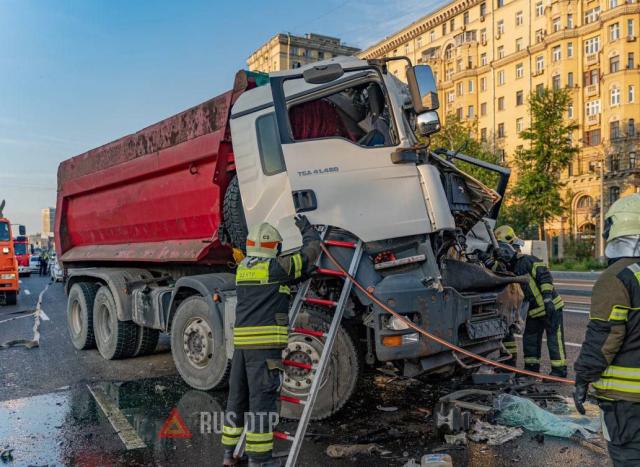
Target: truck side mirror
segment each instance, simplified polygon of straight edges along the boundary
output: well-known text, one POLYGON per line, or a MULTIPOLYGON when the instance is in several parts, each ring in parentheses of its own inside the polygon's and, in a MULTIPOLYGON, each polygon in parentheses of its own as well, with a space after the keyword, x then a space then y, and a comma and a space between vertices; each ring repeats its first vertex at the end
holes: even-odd
POLYGON ((326 65, 317 65, 312 68, 308 69, 303 72, 304 81, 310 84, 325 84, 340 78, 344 73, 342 66, 338 63, 331 63, 326 65))
POLYGON ((416 125, 418 133, 422 136, 428 136, 437 132, 441 129, 439 117, 437 112, 433 111, 429 111, 419 114, 417 117, 416 125))
POLYGON ((18 229, 19 231, 19 235, 22 236, 26 236, 26 227, 23 225, 19 225, 18 229))
POLYGON ((408 66, 406 69, 406 73, 408 84, 412 99, 415 112, 419 114, 424 112, 437 110, 439 107, 439 103, 436 84, 431 68, 426 65, 417 65, 412 67, 408 66))

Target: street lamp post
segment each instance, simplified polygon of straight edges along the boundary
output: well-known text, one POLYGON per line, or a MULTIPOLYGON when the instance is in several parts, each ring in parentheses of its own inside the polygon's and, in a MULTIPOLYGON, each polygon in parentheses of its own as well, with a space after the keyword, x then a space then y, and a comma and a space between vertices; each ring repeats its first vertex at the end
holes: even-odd
POLYGON ((600 204, 599 221, 598 258, 602 262, 604 259, 604 240, 603 235, 604 229, 605 207, 605 196, 604 181, 605 161, 603 156, 603 159, 600 163, 600 204))

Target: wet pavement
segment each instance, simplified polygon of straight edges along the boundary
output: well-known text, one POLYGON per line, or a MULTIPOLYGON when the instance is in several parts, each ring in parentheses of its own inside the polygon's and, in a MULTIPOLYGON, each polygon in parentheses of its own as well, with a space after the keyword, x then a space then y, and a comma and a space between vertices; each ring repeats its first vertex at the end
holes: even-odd
MULTIPOLYGON (((226 401, 226 391, 201 392, 187 387, 176 374, 166 338, 153 356, 106 362, 94 351, 77 352, 68 341, 66 326, 66 301, 62 284, 52 284, 43 297, 42 308, 48 318, 39 324, 40 346, 32 349, 21 347, 0 350, 0 439, 0 449, 12 449, 13 461, 1 465, 167 465, 219 465, 222 454, 220 438, 221 413, 226 401), (174 408, 184 421, 190 437, 166 438, 160 434, 174 408)), ((465 447, 445 446, 436 434, 431 410, 438 397, 465 384, 461 379, 451 380, 435 376, 418 381, 390 377, 372 369, 364 377, 356 394, 340 413, 328 420, 312 423, 298 465, 402 465, 410 458, 419 458, 426 453, 436 451, 450 453, 456 466, 507 466, 514 465, 543 466, 562 463, 566 466, 609 465, 606 457, 571 441, 549 437, 540 438, 525 432, 523 437, 496 447, 474 442, 465 447), (325 453, 327 446, 336 443, 376 443, 382 452, 350 459, 331 459, 325 453)), ((36 277, 23 279, 23 289, 31 292, 20 296, 17 307, 0 307, 0 344, 8 340, 33 337, 34 316, 30 316, 6 322, 1 321, 28 314, 13 312, 34 309, 39 293, 49 281, 36 277)), ((567 323, 577 338, 584 330, 584 314, 567 323)), ((559 391, 566 396, 570 393, 570 386, 560 386, 559 391)), ((573 360, 579 349, 572 349, 568 356, 573 360)))

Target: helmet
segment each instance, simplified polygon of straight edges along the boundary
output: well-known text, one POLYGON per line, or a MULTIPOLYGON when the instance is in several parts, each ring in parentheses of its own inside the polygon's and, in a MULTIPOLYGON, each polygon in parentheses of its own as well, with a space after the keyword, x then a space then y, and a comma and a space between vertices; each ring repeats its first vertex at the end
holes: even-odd
POLYGON ((498 243, 498 248, 495 252, 495 256, 497 260, 505 264, 510 264, 515 258, 517 254, 516 250, 515 250, 511 244, 502 241, 498 243))
POLYGON ((249 232, 246 243, 248 256, 267 258, 274 258, 277 256, 282 240, 281 236, 277 229, 267 222, 252 226, 249 232))
POLYGON ((622 198, 613 203, 606 214, 605 219, 605 226, 603 236, 606 241, 610 241, 618 237, 634 235, 640 235, 640 193, 636 193, 622 198))
POLYGON ((511 244, 517 239, 514 229, 510 226, 507 225, 503 225, 495 229, 494 233, 497 241, 506 243, 511 244))

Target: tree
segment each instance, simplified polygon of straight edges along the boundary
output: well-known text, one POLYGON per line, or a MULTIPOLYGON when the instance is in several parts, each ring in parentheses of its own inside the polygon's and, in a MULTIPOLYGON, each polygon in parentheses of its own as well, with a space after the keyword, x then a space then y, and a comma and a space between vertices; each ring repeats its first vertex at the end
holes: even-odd
MULTIPOLYGON (((444 148, 455 151, 459 150, 462 153, 484 161, 496 164, 501 164, 498 148, 491 145, 489 143, 478 141, 474 136, 477 132, 477 120, 471 120, 463 121, 455 114, 448 114, 442 130, 431 137, 431 148, 444 148)), ((495 189, 499 177, 495 173, 461 161, 455 161, 456 166, 473 177, 490 187, 495 189)))
POLYGON ((520 133, 520 137, 530 144, 516 152, 515 159, 517 171, 517 180, 512 192, 515 203, 526 206, 531 214, 531 222, 538 225, 540 238, 544 239, 544 228, 546 220, 562 214, 566 209, 561 196, 561 189, 565 184, 560 181, 560 174, 567 167, 578 150, 571 142, 572 133, 579 127, 575 123, 565 121, 564 115, 571 100, 568 90, 545 88, 529 96, 529 107, 531 118, 531 126, 520 133))

